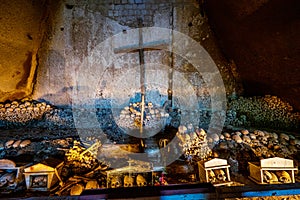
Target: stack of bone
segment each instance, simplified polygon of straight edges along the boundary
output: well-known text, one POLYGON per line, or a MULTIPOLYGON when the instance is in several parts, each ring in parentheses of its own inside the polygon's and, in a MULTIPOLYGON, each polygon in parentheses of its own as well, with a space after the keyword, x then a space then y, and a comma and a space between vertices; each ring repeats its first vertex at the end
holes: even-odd
POLYGON ((229 102, 226 120, 226 125, 237 127, 259 127, 274 128, 284 130, 295 130, 300 129, 299 125, 300 123, 300 112, 293 112, 292 106, 288 103, 275 96, 267 95, 263 97, 255 97, 257 96, 247 98, 245 97, 241 97, 234 99, 229 102))
POLYGON ((80 142, 79 142, 75 140, 74 143, 73 147, 68 150, 65 155, 65 163, 71 167, 74 168, 86 168, 91 169, 95 168, 95 165, 97 165, 97 159, 96 152, 91 151, 80 145, 80 142))
POLYGON ((103 172, 108 168, 108 164, 97 160, 97 153, 102 144, 98 141, 94 141, 96 142, 88 148, 86 148, 77 141, 75 140, 72 148, 69 149, 65 154, 65 160, 63 166, 62 172, 60 174, 60 180, 61 180, 59 189, 56 192, 57 195, 80 195, 84 189, 97 189, 106 186, 106 174, 103 172))
POLYGON ((180 146, 182 147, 184 154, 187 159, 187 160, 194 161, 201 160, 205 160, 211 157, 212 153, 211 149, 208 145, 206 132, 202 129, 197 127, 196 128, 191 124, 186 125, 188 126, 181 125, 178 129, 177 136, 180 140, 180 146))
POLYGON ((228 178, 224 170, 222 169, 211 169, 207 171, 208 175, 208 178, 209 182, 213 183, 213 184, 217 183, 221 183, 227 181, 228 179, 228 178))
MULTIPOLYGON (((141 117, 142 115, 141 110, 142 105, 139 101, 135 103, 130 103, 130 105, 125 107, 124 108, 121 112, 118 120, 117 121, 118 125, 125 128, 132 129, 139 129, 141 125, 141 117)), ((164 119, 168 118, 169 114, 167 113, 162 109, 155 105, 151 102, 145 104, 144 116, 143 125, 146 129, 149 128, 149 129, 154 128, 158 128, 163 124, 161 124, 164 119)))
POLYGON ((258 158, 268 158, 278 156, 276 157, 288 158, 293 159, 293 155, 297 153, 300 148, 300 140, 296 138, 293 135, 284 133, 277 134, 277 133, 258 130, 255 130, 252 132, 245 129, 243 130, 230 133, 224 131, 221 135, 213 134, 208 137, 209 144, 214 145, 215 149, 224 150, 229 150, 235 153, 239 153, 234 150, 239 149, 245 149, 250 148, 253 152, 258 158))
POLYGON ((124 187, 132 187, 137 186, 139 187, 148 186, 149 184, 147 180, 143 174, 134 174, 136 175, 128 174, 124 175, 120 174, 121 175, 113 176, 109 182, 109 187, 113 188, 124 187))
POLYGON ((44 114, 52 109, 50 105, 48 105, 44 102, 36 102, 28 100, 22 100, 20 101, 15 101, 4 103, 0 103, 0 120, 12 122, 15 122, 24 123, 31 120, 36 119, 41 119, 41 118, 44 114))
POLYGON ((292 179, 289 173, 286 171, 281 170, 277 171, 270 171, 264 170, 263 173, 263 181, 270 184, 275 183, 275 184, 280 182, 283 183, 292 183, 292 179))
POLYGON ((31 144, 31 141, 28 139, 24 140, 9 140, 5 142, 3 146, 5 146, 3 147, 7 149, 12 148, 23 148, 31 144))
MULTIPOLYGON (((257 161, 261 159, 275 157, 287 158, 295 160, 299 156, 300 144, 300 139, 291 134, 283 133, 278 133, 259 130, 250 131, 246 129, 238 131, 207 134, 202 128, 194 128, 191 124, 186 126, 182 125, 178 128, 177 136, 180 140, 180 145, 183 150, 186 160, 191 161, 208 160, 214 157, 218 157, 231 160, 238 163, 239 170, 246 171, 247 163, 249 161, 257 161)), ((296 165, 298 165, 296 160, 296 165)))

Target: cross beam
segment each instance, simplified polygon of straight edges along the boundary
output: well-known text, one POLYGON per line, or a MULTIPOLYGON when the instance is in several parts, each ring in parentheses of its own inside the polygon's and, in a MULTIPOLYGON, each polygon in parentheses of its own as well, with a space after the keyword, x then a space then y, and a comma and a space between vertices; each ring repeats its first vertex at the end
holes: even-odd
POLYGON ((129 45, 117 48, 114 49, 114 53, 121 53, 134 52, 138 51, 139 53, 140 74, 141 100, 141 119, 140 132, 142 135, 143 129, 144 116, 145 104, 145 95, 146 91, 145 82, 145 70, 144 51, 146 50, 150 50, 161 49, 166 46, 170 46, 170 41, 168 40, 152 41, 154 42, 143 43, 143 31, 142 26, 143 28, 143 23, 142 19, 138 18, 139 32, 139 43, 137 44, 129 45))

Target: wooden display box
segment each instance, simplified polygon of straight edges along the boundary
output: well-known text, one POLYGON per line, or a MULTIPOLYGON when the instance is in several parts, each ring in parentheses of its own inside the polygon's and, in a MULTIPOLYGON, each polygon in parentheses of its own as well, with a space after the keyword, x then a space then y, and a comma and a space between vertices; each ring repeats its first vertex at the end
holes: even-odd
POLYGON ((23 181, 24 181, 23 171, 26 166, 26 165, 21 164, 16 164, 14 161, 6 159, 0 159, 0 172, 1 170, 0 176, 8 172, 10 172, 14 173, 15 177, 14 179, 14 183, 9 185, 10 188, 14 188, 23 181))
POLYGON ((292 184, 293 183, 295 183, 295 179, 294 175, 297 168, 294 167, 293 160, 276 157, 273 158, 263 159, 258 162, 248 162, 249 166, 250 174, 249 178, 255 182, 259 184, 272 184, 283 183, 278 181, 276 182, 266 182, 263 177, 266 170, 273 173, 277 173, 281 171, 287 171, 290 176, 292 184))
POLYGON ((200 161, 198 163, 199 174, 200 182, 212 183, 215 186, 228 185, 232 184, 230 177, 229 169, 230 165, 228 165, 227 160, 223 159, 215 158, 206 162, 200 161), (215 177, 215 181, 212 181, 211 175, 213 174, 217 177, 215 177), (221 171, 224 173, 222 174, 215 174, 215 172, 219 172, 221 171))
POLYGON ((106 170, 107 178, 107 188, 125 187, 144 186, 148 186, 153 184, 152 175, 152 170, 149 163, 141 161, 129 160, 131 161, 128 161, 129 166, 127 166, 120 168, 114 169, 107 171, 106 170))
POLYGON ((56 183, 57 183, 60 177, 59 176, 58 169, 59 171, 63 164, 64 163, 60 160, 50 158, 31 166, 24 169, 24 171, 26 186, 28 190, 39 191, 49 191, 52 186, 56 183))

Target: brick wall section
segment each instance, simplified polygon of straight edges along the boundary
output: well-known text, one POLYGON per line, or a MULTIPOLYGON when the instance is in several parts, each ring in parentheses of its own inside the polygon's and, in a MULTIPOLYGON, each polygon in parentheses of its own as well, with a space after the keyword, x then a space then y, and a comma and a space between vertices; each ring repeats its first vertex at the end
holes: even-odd
POLYGON ((142 18, 144 26, 149 27, 154 25, 154 17, 156 13, 166 12, 170 12, 171 17, 172 7, 186 6, 191 4, 195 5, 198 4, 198 0, 107 0, 101 3, 97 3, 99 8, 100 7, 104 15, 112 19, 117 21, 120 25, 128 26, 134 28, 138 28, 138 18, 142 18))

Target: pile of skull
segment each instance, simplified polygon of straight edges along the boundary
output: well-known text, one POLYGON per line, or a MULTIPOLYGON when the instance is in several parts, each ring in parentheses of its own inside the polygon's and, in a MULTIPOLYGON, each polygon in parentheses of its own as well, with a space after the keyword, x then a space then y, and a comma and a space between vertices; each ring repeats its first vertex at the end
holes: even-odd
POLYGON ((80 195, 84 189, 97 189, 106 186, 106 178, 102 172, 108 169, 109 164, 97 159, 97 155, 99 148, 103 145, 101 145, 100 141, 95 141, 95 143, 86 149, 80 142, 74 140, 73 147, 68 150, 65 154, 65 160, 63 164, 62 171, 59 176, 61 181, 60 184, 60 188, 54 193, 57 195, 80 195))
POLYGON ((148 181, 146 180, 145 175, 139 174, 136 175, 129 174, 122 176, 118 175, 112 177, 111 180, 107 180, 111 183, 109 184, 111 188, 126 187, 131 187, 136 186, 140 187, 149 185, 148 184, 148 181), (122 178, 123 176, 123 181, 122 182, 122 178))
POLYGON ((212 149, 208 146, 207 137, 206 131, 202 129, 197 127, 196 128, 191 124, 186 125, 188 126, 181 125, 178 129, 177 136, 180 140, 180 146, 182 147, 185 157, 190 161, 205 160, 211 157, 212 155, 212 149))
POLYGON ((209 182, 214 183, 212 184, 216 183, 220 183, 224 182, 228 179, 224 170, 222 169, 211 169, 207 171, 208 175, 208 178, 209 182))
POLYGON ((139 129, 141 126, 142 121, 143 121, 143 127, 147 129, 147 128, 151 129, 157 126, 161 126, 162 121, 166 121, 164 120, 169 117, 169 114, 167 113, 162 109, 155 105, 151 102, 146 103, 144 106, 144 111, 142 114, 142 103, 138 102, 134 103, 131 103, 122 110, 121 110, 119 118, 117 121, 118 125, 125 128, 132 129, 139 129), (143 120, 140 119, 142 119, 143 116, 143 120))
POLYGON ((281 170, 273 172, 273 171, 264 170, 263 173, 263 181, 267 182, 265 183, 271 183, 269 184, 276 183, 280 183, 278 182, 285 183, 292 183, 292 179, 290 175, 287 171, 281 170))
POLYGON ((234 149, 249 149, 259 158, 269 158, 277 156, 277 157, 288 158, 293 159, 294 155, 297 153, 300 148, 300 140, 295 137, 294 135, 283 133, 278 134, 274 132, 263 131, 259 130, 250 131, 245 129, 233 132, 231 134, 227 132, 223 132, 222 134, 213 134, 207 138, 209 143, 214 143, 218 149, 226 149, 231 150, 235 154, 234 149))
POLYGON ((178 128, 177 136, 181 141, 180 145, 182 148, 186 158, 193 161, 206 160, 213 157, 219 157, 218 152, 222 152, 222 150, 230 151, 232 156, 244 150, 249 150, 253 152, 257 158, 261 159, 264 158, 279 157, 293 159, 295 154, 297 154, 300 149, 300 140, 293 135, 284 133, 276 134, 278 133, 258 130, 251 131, 244 129, 239 131, 235 131, 231 133, 225 132, 208 134, 202 129, 190 124, 186 126, 182 125, 178 128))
POLYGON ((40 119, 44 114, 52 109, 50 105, 49 105, 44 102, 40 102, 32 101, 25 99, 24 99, 20 101, 15 101, 4 103, 0 103, 0 120, 12 122, 15 122, 24 123, 31 120, 36 119, 40 119))

